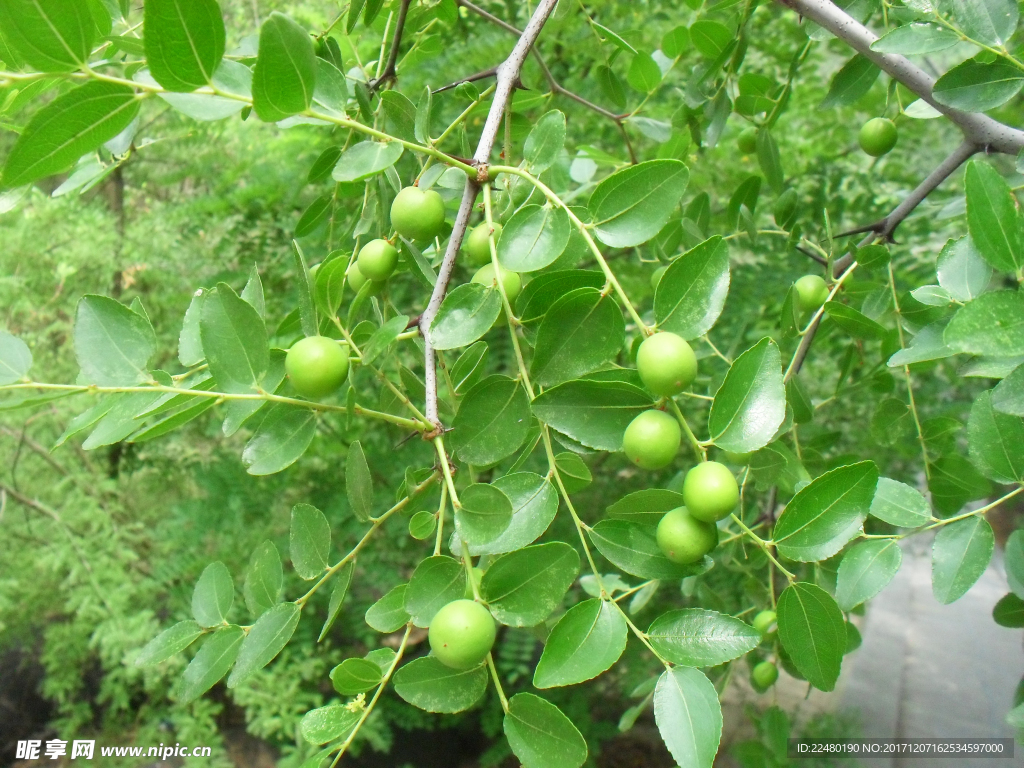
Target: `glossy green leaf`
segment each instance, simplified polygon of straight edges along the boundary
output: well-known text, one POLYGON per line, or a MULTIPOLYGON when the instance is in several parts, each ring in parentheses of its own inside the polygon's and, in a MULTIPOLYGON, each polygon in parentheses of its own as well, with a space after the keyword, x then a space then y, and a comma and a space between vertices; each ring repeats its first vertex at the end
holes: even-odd
POLYGON ((969 234, 956 240, 948 241, 939 255, 937 265, 937 275, 939 284, 956 300, 966 302, 978 297, 986 290, 991 279, 992 270, 982 257, 969 234))
POLYGON ((488 676, 486 668, 481 665, 468 670, 456 670, 448 667, 432 656, 416 658, 399 669, 394 677, 395 692, 405 701, 425 711, 439 713, 456 713, 470 708, 480 700, 487 688, 488 676))
MULTIPOLYGON (((523 155, 528 169, 534 176, 538 176, 545 170, 552 165, 563 149, 566 135, 566 119, 564 114, 557 110, 551 110, 543 115, 536 123, 527 137, 523 149, 523 155)), ((508 268, 518 271, 530 271, 509 266, 508 268)))
POLYGON ((198 698, 225 676, 235 662, 245 636, 244 630, 240 626, 230 625, 217 630, 204 642, 196 655, 190 662, 174 689, 174 696, 180 705, 188 704, 198 698))
POLYGON ((1004 553, 1004 564, 1007 580, 1012 591, 1020 597, 1024 598, 1024 529, 1018 529, 1011 533, 1006 542, 1004 553))
POLYGON ((457 393, 461 395, 465 394, 479 382, 483 375, 488 354, 488 345, 481 340, 471 345, 461 353, 455 363, 451 368, 450 377, 457 393))
MULTIPOLYGON (((6 44, 12 47, 32 68, 45 72, 63 72, 77 69, 89 59, 97 29, 88 3, 63 0, 4 0, 0 5, 0 27, 3 31, 6 44)), ((106 25, 109 33, 109 18, 106 25)))
POLYGON ((377 686, 383 677, 380 667, 371 660, 360 658, 350 658, 335 667, 329 675, 336 691, 344 696, 352 696, 369 690, 377 686))
POLYGON ((972 407, 968 425, 968 439, 971 461, 985 477, 1000 483, 1013 483, 1024 482, 1024 418, 1000 412, 993 409, 993 392, 985 392, 978 396, 972 407))
POLYGON ((1024 601, 1015 594, 1009 593, 1000 599, 993 608, 993 619, 997 625, 1008 628, 1024 628, 1024 601))
POLYGON ((368 522, 373 512, 373 481, 360 441, 354 441, 349 447, 346 459, 346 493, 350 510, 359 522, 368 522))
POLYGON ((602 181, 590 196, 589 209, 594 225, 594 234, 605 244, 612 247, 629 247, 639 245, 653 238, 667 222, 685 192, 689 178, 689 171, 683 163, 677 160, 652 160, 625 168, 602 181))
POLYGON ((469 544, 486 544, 493 541, 509 527, 513 512, 512 504, 508 497, 494 485, 483 483, 474 483, 458 494, 462 506, 455 509, 455 526, 460 539, 469 544))
POLYGON ((74 341, 75 351, 81 370, 81 381, 105 386, 130 386, 151 380, 147 365, 154 351, 156 341, 154 331, 148 320, 117 301, 103 296, 86 295, 79 301, 76 313, 74 341))
POLYGON ((552 542, 527 547, 500 557, 487 568, 481 581, 481 595, 498 621, 509 626, 533 626, 544 620, 557 606, 579 573, 579 556, 571 546, 562 542, 552 542))
POLYGON ((905 484, 886 477, 880 477, 868 513, 874 517, 897 527, 914 528, 927 523, 931 517, 931 511, 927 501, 919 491, 905 484))
POLYGON ((261 25, 258 55, 253 73, 252 91, 254 112, 262 121, 277 122, 307 109, 311 104, 316 82, 317 64, 312 42, 308 32, 286 15, 273 11, 261 25))
POLYGON ((451 444, 458 458, 465 462, 482 466, 490 465, 513 454, 522 444, 529 430, 532 419, 529 398, 524 388, 516 381, 505 376, 495 375, 486 378, 467 392, 452 423, 451 444))
POLYGON ((721 313, 728 293, 730 280, 728 246, 720 236, 715 236, 698 245, 673 261, 658 283, 654 302, 655 316, 660 330, 672 332, 688 340, 702 336, 713 327, 721 313))
POLYGON ((820 476, 798 492, 786 507, 776 524, 773 537, 780 553, 790 559, 806 562, 818 561, 832 556, 860 531, 873 499, 878 481, 878 471, 872 460, 839 467, 820 476))
POLYGON ((587 758, 588 752, 586 742, 574 724, 553 704, 531 693, 518 693, 509 700, 509 708, 504 718, 503 729, 512 751, 524 768, 580 768, 587 758))
POLYGON ((894 28, 870 45, 872 50, 882 53, 905 55, 923 55, 948 49, 960 42, 959 36, 953 31, 935 24, 915 22, 894 28))
POLYGON ((330 598, 327 617, 319 636, 317 642, 322 641, 332 627, 340 612, 352 580, 355 564, 355 560, 350 560, 334 576, 335 584, 330 598))
POLYGON ((944 342, 956 352, 1004 357, 1024 354, 1024 295, 1017 291, 1002 290, 984 294, 960 308, 946 327, 944 334, 944 342))
MULTIPOLYGON (((254 400, 233 400, 225 403, 221 406, 225 416, 222 426, 222 432, 225 437, 232 435, 255 414, 264 407, 268 405, 268 401, 260 399, 254 400)), ((261 382, 261 387, 268 392, 276 393, 285 378, 285 363, 286 351, 278 349, 271 349, 268 368, 261 382)))
POLYGON ((507 269, 518 272, 529 272, 542 269, 554 263, 562 254, 568 244, 571 230, 568 216, 563 209, 546 204, 524 206, 516 212, 505 226, 497 243, 497 252, 501 265, 507 269))
POLYGON ((938 0, 936 7, 942 11, 951 14, 957 25, 968 37, 988 45, 998 46, 1008 41, 1016 29, 1019 16, 1018 4, 1012 0, 938 0))
POLYGON ((902 552, 896 539, 866 540, 853 547, 844 555, 837 573, 836 600, 841 610, 849 611, 880 593, 895 576, 902 562, 902 552))
POLYGON ((303 455, 311 443, 316 432, 316 411, 278 403, 269 411, 258 429, 243 450, 242 461, 250 475, 269 475, 286 469, 303 455))
POLYGON ((246 605, 250 613, 256 617, 277 605, 280 600, 283 583, 283 572, 281 559, 277 549, 272 541, 267 540, 257 547, 251 556, 243 590, 246 605))
POLYGON ((651 407, 651 396, 637 386, 613 381, 576 380, 553 387, 538 395, 533 402, 533 412, 538 419, 571 438, 591 448, 608 451, 620 451, 625 428, 639 413, 651 407))
POLYGON ((1018 365, 1009 375, 1002 379, 992 391, 991 404, 993 409, 1002 413, 1018 416, 1024 416, 1024 365, 1018 365))
POLYGON ((983 112, 1001 106, 1014 97, 1024 86, 1024 73, 1015 67, 1001 62, 987 64, 972 60, 967 60, 946 72, 935 83, 932 94, 935 101, 942 105, 967 112, 983 112))
POLYGON ((429 330, 430 336, 435 348, 442 350, 453 349, 471 344, 485 334, 494 324, 498 318, 502 308, 500 292, 491 286, 486 286, 476 283, 466 283, 455 288, 445 297, 429 330))
POLYGON ((594 678, 606 671, 618 660, 625 648, 628 630, 622 612, 607 600, 589 599, 573 607, 560 618, 549 634, 534 674, 533 685, 540 689, 577 684, 594 678))
POLYGON ((685 505, 682 494, 674 491, 654 488, 640 490, 627 495, 608 507, 606 511, 609 518, 626 520, 649 525, 657 525, 666 512, 685 505))
POLYGON ((163 631, 142 648, 135 660, 135 666, 142 667, 156 665, 172 657, 192 644, 203 632, 202 627, 194 621, 186 620, 178 623, 163 631))
POLYGON ((0 331, 0 385, 12 384, 25 378, 32 364, 32 355, 27 345, 19 338, 4 331, 0 331))
POLYGON ((217 0, 150 0, 144 6, 143 36, 146 60, 153 78, 168 91, 189 92, 210 83, 225 51, 225 28, 217 0))
POLYGON ((484 544, 469 544, 470 553, 475 556, 503 554, 521 549, 532 543, 544 533, 555 517, 558 507, 558 493, 551 481, 545 477, 529 472, 519 472, 506 475, 493 481, 492 485, 505 494, 510 501, 513 509, 512 519, 507 528, 496 538, 484 544))
POLYGON ((877 79, 880 72, 876 64, 862 54, 856 54, 833 76, 828 93, 818 108, 823 109, 852 104, 868 93, 874 83, 877 79))
POLYGON ((330 525, 322 512, 312 505, 301 503, 292 507, 290 527, 290 556, 296 572, 302 579, 309 580, 319 577, 327 568, 331 541, 330 525))
POLYGON ((761 633, 745 622, 725 614, 699 608, 689 608, 666 612, 656 619, 649 629, 647 634, 652 645, 661 656, 676 664, 689 667, 711 667, 736 659, 757 647, 762 639, 761 633))
POLYGON ((692 24, 689 31, 693 46, 705 57, 712 60, 718 59, 733 40, 735 36, 732 30, 720 22, 708 19, 700 19, 692 24))
POLYGON ((345 151, 341 156, 332 173, 334 180, 340 182, 350 182, 364 180, 382 172, 394 165, 402 155, 404 150, 403 145, 395 141, 385 143, 371 140, 367 140, 356 144, 345 151))
POLYGON ((438 555, 424 559, 417 566, 405 591, 405 610, 410 615, 416 627, 427 627, 437 611, 449 603, 464 596, 466 588, 466 572, 462 563, 450 557, 438 555))
POLYGON ((558 472, 566 492, 572 494, 584 489, 592 483, 593 477, 588 466, 578 454, 567 451, 555 456, 555 466, 558 472))
POLYGON ((796 582, 787 587, 780 596, 777 607, 779 636, 783 646, 798 671, 815 687, 825 691, 832 691, 838 678, 847 640, 847 632, 842 613, 833 598, 818 586, 804 582, 796 582))
POLYGON ((272 661, 290 640, 298 624, 302 608, 294 602, 284 602, 265 612, 249 630, 239 651, 236 662, 227 681, 228 688, 233 688, 272 661))
POLYGON ((415 140, 422 144, 426 144, 430 143, 430 137, 432 114, 432 92, 430 86, 425 86, 420 98, 416 105, 416 110, 414 122, 414 132, 415 140))
POLYGON ((194 618, 201 627, 212 627, 224 623, 232 605, 234 597, 234 587, 231 575, 224 563, 217 561, 206 566, 194 588, 191 605, 194 618))
POLYGON ((700 670, 684 667, 676 667, 663 672, 654 691, 654 712, 656 723, 667 748, 678 765, 699 768, 712 768, 720 743, 723 724, 722 713, 717 691, 711 682, 700 670))
POLYGON ((661 70, 650 54, 644 51, 639 51, 632 59, 627 74, 627 81, 632 88, 642 94, 647 94, 656 89, 661 82, 662 76, 661 70))
POLYGON ((890 367, 895 367, 933 360, 943 359, 954 355, 955 351, 948 346, 944 339, 945 328, 947 324, 943 319, 923 328, 913 337, 909 347, 900 350, 891 356, 886 364, 890 367))
POLYGON ((992 557, 995 541, 991 525, 982 516, 972 516, 944 526, 936 534, 932 548, 932 580, 933 594, 940 603, 949 604, 959 599, 975 584, 987 568, 992 557))
POLYGON ((580 288, 565 295, 549 309, 539 328, 530 375, 531 380, 542 386, 551 386, 592 372, 616 356, 625 344, 625 325, 621 311, 613 298, 593 288, 580 288))
POLYGON ((992 491, 991 485, 966 458, 954 453, 940 458, 932 464, 928 485, 933 506, 939 515, 948 516, 960 510, 967 502, 987 497, 992 491))
POLYGON ((211 371, 221 386, 244 392, 254 390, 262 381, 269 368, 269 346, 264 323, 257 310, 233 291, 227 284, 219 283, 216 290, 206 294, 201 306, 200 331, 202 347, 211 371))
POLYGON ((570 292, 583 287, 601 288, 606 280, 601 272, 588 270, 559 270, 538 275, 525 286, 516 302, 516 314, 523 323, 535 323, 543 318, 551 306, 570 292))
POLYGON ((345 736, 353 729, 363 714, 357 710, 351 710, 342 705, 333 704, 309 711, 303 717, 300 723, 300 729, 303 737, 307 742, 317 745, 326 743, 345 736))
POLYGON ((1024 263, 1024 237, 1021 232, 1021 216, 1019 206, 1009 185, 990 164, 973 159, 966 165, 965 178, 968 226, 971 240, 980 256, 990 265, 1001 272, 1015 273, 1024 263))
POLYGON ((680 565, 669 560, 657 545, 654 528, 626 520, 601 520, 590 531, 590 538, 601 554, 622 571, 646 579, 676 580, 701 573, 710 567, 710 558, 688 565, 680 565))
POLYGON ((827 301, 824 306, 826 314, 847 333, 858 339, 882 339, 886 333, 885 328, 859 311, 838 301, 827 301))
POLYGON ((770 338, 765 338, 743 353, 732 363, 724 381, 714 397, 708 423, 715 444, 724 450, 739 452, 748 452, 762 448, 770 442, 785 418, 786 408, 786 392, 781 365, 781 354, 777 345, 770 338))

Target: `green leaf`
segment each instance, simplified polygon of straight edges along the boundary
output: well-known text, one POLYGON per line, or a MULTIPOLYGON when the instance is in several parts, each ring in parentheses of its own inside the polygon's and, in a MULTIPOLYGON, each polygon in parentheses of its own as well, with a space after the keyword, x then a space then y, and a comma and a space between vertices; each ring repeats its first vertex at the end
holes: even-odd
POLYGON ((318 578, 327 569, 331 540, 330 525, 322 512, 311 504, 299 503, 292 508, 290 526, 290 557, 297 574, 304 580, 318 578))
MULTIPOLYGON (((534 176, 538 176, 545 170, 551 166, 563 149, 566 135, 566 119, 563 113, 557 110, 551 110, 543 115, 535 124, 528 135, 524 145, 523 154, 528 169, 534 176)), ((512 267, 508 267, 517 271, 530 271, 512 267)), ((566 219, 566 228, 568 223, 566 219)))
MULTIPOLYGON (((993 267, 1002 272, 1013 273, 1024 264, 1024 239, 1021 234, 1021 216, 1019 206, 1012 190, 999 173, 989 163, 973 160, 967 164, 965 175, 968 226, 970 233, 970 240, 979 255, 993 267)), ((976 293, 983 291, 988 282, 987 278, 976 293)))
POLYGON ((503 729, 512 751, 524 768, 579 768, 586 761, 588 752, 586 742, 574 724, 553 704, 531 693, 519 693, 511 698, 503 723, 503 729))
POLYGON ((495 539, 485 544, 468 544, 472 556, 503 554, 521 549, 530 544, 542 535, 555 517, 558 507, 558 494, 552 483, 545 477, 529 472, 520 472, 506 475, 493 481, 492 485, 506 495, 511 502, 513 510, 512 519, 507 528, 495 539))
POLYGON ((237 389, 244 392, 255 390, 261 383, 269 368, 269 346, 264 323, 257 310, 233 291, 230 286, 220 282, 215 291, 206 293, 201 306, 200 331, 203 349, 212 374, 221 386, 237 389))
POLYGON ((377 686, 382 678, 382 672, 380 666, 372 661, 362 658, 350 658, 335 667, 329 675, 336 691, 345 696, 352 696, 369 690, 377 686))
POLYGON ((460 355, 451 369, 450 376, 456 392, 461 395, 466 394, 479 382, 484 371, 488 353, 488 345, 484 342, 480 341, 471 345, 460 355))
POLYGON ((555 456, 555 465, 567 493, 575 493, 589 486, 593 481, 593 477, 588 466, 579 455, 566 451, 555 456))
POLYGON ((321 642, 333 625, 340 612, 354 573, 355 561, 350 559, 335 575, 335 585, 330 598, 327 617, 319 636, 317 642, 321 642))
POLYGON ((615 357, 625 344, 625 325, 621 311, 611 295, 605 295, 595 288, 580 288, 565 295, 549 309, 538 331, 530 377, 537 385, 550 386, 590 373, 615 357))
POLYGON ((243 592, 247 608, 252 615, 257 617, 278 604, 283 584, 283 574, 281 558, 276 547, 272 541, 266 540, 255 549, 250 559, 249 567, 244 584, 243 592))
POLYGON ((908 485, 886 477, 880 477, 869 510, 871 516, 895 526, 906 528, 915 528, 928 522, 931 517, 931 511, 927 501, 921 493, 908 485))
POLYGON ((407 624, 411 618, 404 608, 407 585, 403 584, 396 587, 382 597, 366 611, 365 620, 369 626, 379 632, 387 634, 396 631, 407 624))
POLYGON ((678 765, 696 768, 712 768, 721 738, 723 719, 717 691, 708 678, 700 670, 684 667, 677 667, 665 671, 659 679, 654 694, 654 713, 656 722, 666 746, 678 765))
POLYGON ((312 202, 303 213, 295 226, 294 235, 298 238, 304 237, 316 231, 326 219, 333 203, 333 196, 325 193, 312 202))
POLYGON ((236 660, 245 636, 244 630, 240 626, 231 625, 217 630, 209 637, 189 664, 174 689, 174 695, 180 705, 188 704, 198 698, 225 676, 236 660))
POLYGON ((978 580, 987 568, 994 550, 994 535, 990 524, 979 514, 941 527, 933 542, 932 553, 932 579, 933 593, 940 604, 950 604, 963 596, 978 580))
POLYGON ((817 109, 825 110, 837 106, 853 104, 867 94, 877 79, 880 71, 872 61, 863 55, 858 53, 852 58, 833 76, 828 93, 817 109))
POLYGON ((885 328, 875 321, 858 311, 838 301, 827 301, 824 306, 825 313, 842 329, 855 338, 860 339, 882 339, 886 334, 885 328))
MULTIPOLYGON (((87 61, 91 53, 97 29, 88 4, 84 2, 69 2, 65 0, 6 0, 0 4, 0 29, 3 29, 4 39, 32 68, 44 72, 63 72, 77 69, 87 61)), ((107 32, 110 26, 108 19, 107 32)))
POLYGON ((25 378, 32 364, 32 355, 27 345, 19 338, 4 331, 0 331, 0 385, 12 384, 25 378))
POLYGON ((625 429, 634 418, 652 405, 651 396, 635 385, 612 381, 577 380, 553 387, 536 397, 532 406, 536 417, 553 428, 588 447, 608 451, 620 451, 625 429))
POLYGON ((493 464, 513 454, 523 444, 531 424, 530 400, 524 388, 516 381, 504 376, 494 375, 486 378, 467 392, 452 423, 451 444, 458 458, 465 462, 481 466, 493 464))
POLYGON ((146 60, 153 78, 167 90, 182 92, 192 91, 211 82, 225 52, 225 27, 217 0, 150 0, 144 6, 144 19, 143 34, 146 60))
POLYGON ((1024 529, 1019 529, 1012 532, 1006 541, 1004 555, 1004 565, 1008 583, 1012 591, 1024 599, 1024 529))
POLYGON ((492 327, 498 318, 502 308, 501 294, 492 286, 486 286, 476 283, 466 283, 455 288, 444 299, 429 329, 431 339, 436 349, 443 350, 452 349, 468 345, 480 338, 492 327))
POLYGON ((710 557, 691 565, 680 565, 668 559, 657 545, 654 528, 625 520, 601 520, 590 531, 591 540, 604 557, 624 572, 646 579, 676 580, 701 573, 710 567, 710 557))
POLYGON ((1000 599, 993 608, 993 619, 997 625, 1009 628, 1024 628, 1024 601, 1015 594, 1009 593, 1000 599))
POLYGON ((968 441, 971 460, 984 476, 998 483, 1013 483, 1024 482, 1024 419, 1018 416, 1002 413, 993 408, 993 392, 985 392, 978 396, 972 407, 968 425, 968 441))
MULTIPOLYGON (((939 284, 955 299, 962 302, 968 302, 981 295, 987 289, 993 272, 981 255, 972 238, 968 235, 955 240, 949 240, 943 248, 937 260, 937 276, 939 284)), ((991 208, 978 210, 978 198, 976 192, 974 215, 991 224, 989 214, 993 212, 991 208)), ((969 225, 971 218, 971 204, 969 196, 968 201, 969 210, 968 215, 969 225)), ((986 236, 990 237, 994 233, 986 232, 986 236)), ((998 249, 999 245, 989 245, 998 249)))
POLYGON ((293 602, 285 602, 278 605, 264 613, 250 629, 241 647, 234 667, 227 681, 228 688, 233 688, 272 661, 290 640, 299 622, 301 607, 293 602))
POLYGON ((944 359, 955 354, 954 350, 947 346, 944 340, 944 334, 947 323, 945 320, 940 320, 921 329, 913 338, 909 347, 900 350, 891 356, 886 364, 890 367, 895 367, 933 360, 944 359))
POLYGON ((1024 416, 1024 365, 1018 365, 1012 372, 1001 381, 992 391, 991 404, 994 409, 1003 413, 1019 416, 1024 416))
POLYGON ((1002 290, 984 294, 960 308, 946 327, 944 334, 945 344, 956 352, 1004 357, 1024 354, 1024 295, 1017 291, 1002 290))
POLYGON ((523 323, 535 323, 543 318, 550 307, 556 302, 571 291, 584 287, 601 288, 606 280, 601 272, 584 270, 560 270, 539 275, 532 279, 524 288, 516 302, 516 313, 523 323))
POLYGON ((713 327, 721 313, 728 293, 730 280, 728 246, 720 236, 714 236, 688 251, 673 261, 664 274, 656 289, 654 304, 655 316, 660 330, 672 332, 688 340, 702 336, 713 327))
POLYGON ((872 460, 839 467, 820 476, 798 492, 786 507, 775 526, 773 538, 781 555, 787 558, 804 562, 818 561, 832 556, 860 531, 872 502, 878 480, 877 468, 872 460))
POLYGON ((398 670, 394 677, 395 692, 405 701, 425 711, 439 713, 457 713, 470 708, 482 697, 487 687, 488 675, 486 668, 481 665, 468 670, 456 670, 448 667, 433 657, 427 656, 413 660, 398 670))
POLYGON ((314 283, 304 253, 294 238, 291 242, 294 263, 296 268, 299 297, 298 303, 301 327, 305 336, 312 336, 317 335, 319 324, 314 296, 314 283))
POLYGON ((423 144, 430 143, 430 135, 432 115, 432 91, 430 86, 425 86, 422 95, 417 103, 414 124, 414 132, 415 140, 423 144))
POLYGON ((756 141, 756 146, 759 165, 769 184, 777 194, 782 194, 785 184, 785 177, 781 162, 780 153, 776 142, 770 131, 766 128, 762 128, 757 132, 756 141))
POLYGON ((342 182, 360 181, 376 175, 393 166, 403 154, 404 146, 396 141, 386 143, 370 140, 356 144, 345 151, 334 168, 332 176, 335 181, 342 182))
POLYGON ((76 313, 74 337, 75 352, 81 369, 80 381, 105 386, 130 386, 151 381, 148 363, 154 351, 156 342, 154 331, 148 320, 117 301, 103 296, 86 295, 79 301, 76 313))
POLYGON ((1024 73, 1015 67, 1001 62, 987 64, 972 60, 967 60, 946 72, 935 83, 932 94, 935 101, 942 105, 967 112, 983 112, 1003 105, 1015 96, 1024 86, 1024 73))
POLYGON ((500 263, 504 268, 517 272, 529 272, 542 269, 554 263, 564 251, 569 241, 571 229, 568 216, 563 209, 549 204, 539 205, 532 204, 521 207, 505 226, 496 244, 500 263))
POLYGON ((841 610, 849 611, 880 593, 896 575, 902 560, 902 552, 896 539, 881 539, 861 542, 849 550, 844 556, 838 570, 836 590, 836 600, 841 610))
MULTIPOLYGON (((258 411, 268 404, 268 400, 258 399, 250 400, 230 400, 222 405, 225 416, 222 426, 222 432, 225 437, 231 436, 258 411)), ((286 351, 278 349, 271 349, 270 354, 268 369, 260 385, 266 392, 276 393, 285 378, 285 365, 286 351)), ((230 388, 229 382, 226 388, 230 388)))
POLYGON ((168 659, 182 651, 194 642, 203 632, 202 626, 193 621, 182 621, 163 631, 142 648, 134 663, 138 667, 144 667, 158 664, 168 659))
POLYGON ((373 510, 373 483, 371 473, 361 445, 359 441, 354 441, 349 447, 346 460, 346 493, 350 509, 358 521, 365 522, 369 521, 373 510))
POLYGON ((603 180, 591 195, 588 208, 594 223, 594 232, 601 241, 612 247, 629 247, 639 245, 653 238, 668 221, 686 189, 689 178, 688 168, 681 161, 665 159, 648 161, 628 167, 603 180))
POLYGON ((455 526, 460 539, 468 544, 486 544, 494 540, 510 526, 513 511, 511 502, 507 496, 494 486, 486 483, 474 483, 459 493, 461 506, 455 509, 455 526))
POLYGON ((398 137, 410 141, 414 140, 415 134, 414 124, 416 117, 416 108, 406 96, 395 90, 384 90, 380 95, 382 105, 389 122, 394 130, 388 131, 398 137))
POLYGON ((657 525, 666 512, 685 505, 682 494, 674 491, 654 488, 637 491, 627 495, 607 508, 606 512, 609 518, 626 520, 649 525, 657 525))
POLYGON ((343 737, 350 733, 360 719, 362 714, 359 710, 350 710, 346 706, 333 704, 309 711, 303 717, 300 723, 300 728, 303 738, 308 742, 316 745, 323 744, 343 737))
POLYGON ((871 44, 871 49, 877 52, 904 55, 923 55, 948 49, 960 42, 960 37, 953 31, 935 24, 915 22, 893 29, 871 44))
POLYGON ((266 122, 276 122, 307 109, 312 101, 316 81, 317 63, 311 38, 305 30, 289 17, 274 10, 261 26, 258 55, 253 73, 252 93, 254 110, 259 118, 266 122))
POLYGON ((596 677, 610 668, 618 659, 625 648, 628 630, 625 620, 620 610, 608 601, 599 599, 589 599, 573 607, 560 618, 549 634, 534 674, 533 685, 540 689, 578 684, 596 677))
POLYGON ((825 691, 833 690, 838 677, 847 641, 846 625, 839 607, 830 595, 819 587, 805 582, 795 582, 785 589, 779 599, 777 607, 779 636, 783 646, 798 671, 815 687, 825 691))
POLYGON ((245 446, 242 455, 242 461, 250 475, 268 475, 281 471, 297 461, 308 448, 316 432, 316 411, 278 403, 268 413, 257 431, 245 446))
POLYGON ((224 563, 217 561, 206 566, 194 588, 191 605, 193 615, 197 623, 203 627, 212 627, 224 623, 232 605, 234 597, 234 587, 231 575, 224 563))
POLYGON ((718 59, 729 45, 733 42, 735 36, 732 30, 720 22, 707 19, 701 19, 692 24, 689 31, 691 40, 695 48, 706 58, 713 60, 718 59))
POLYGON ((991 484, 982 476, 968 460, 957 454, 952 454, 942 457, 933 463, 928 483, 932 503, 939 515, 949 515, 958 511, 969 501, 985 498, 992 492, 991 484))
POLYGON ((527 547, 500 557, 487 568, 481 581, 481 595, 498 621, 509 626, 533 626, 543 621, 558 605, 579 573, 579 556, 571 546, 562 542, 553 542, 527 547))
POLYGON ((748 452, 762 448, 770 442, 785 419, 786 409, 786 392, 781 366, 781 354, 775 342, 765 337, 755 345, 741 354, 732 364, 713 400, 708 424, 715 444, 722 449, 737 452, 748 452))
POLYGON ((1012 0, 938 0, 936 7, 942 11, 951 14, 957 25, 970 38, 991 46, 1000 46, 1009 40, 1017 26, 1019 14, 1017 3, 1012 0))
POLYGON ((424 559, 417 566, 405 591, 405 609, 416 627, 428 627, 435 614, 448 603, 463 597, 466 589, 466 572, 461 562, 450 557, 438 555, 424 559))
POLYGON ((662 78, 661 70, 650 54, 644 51, 639 51, 633 58, 627 74, 627 81, 632 88, 642 94, 647 94, 656 89, 661 82, 662 78))
POLYGON ((711 667, 736 659, 757 647, 762 639, 761 633, 745 622, 725 614, 699 608, 689 608, 667 612, 656 619, 648 631, 649 640, 659 654, 673 663, 691 667, 711 667))
POLYGON ((362 348, 362 365, 371 365, 383 354, 387 352, 396 340, 398 335, 407 329, 409 317, 405 315, 398 315, 391 318, 380 327, 374 333, 364 344, 362 348))

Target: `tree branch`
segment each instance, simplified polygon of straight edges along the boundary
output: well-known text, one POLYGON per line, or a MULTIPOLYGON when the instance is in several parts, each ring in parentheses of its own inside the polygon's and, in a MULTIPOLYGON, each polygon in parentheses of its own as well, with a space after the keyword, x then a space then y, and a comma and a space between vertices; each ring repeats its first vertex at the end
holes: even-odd
POLYGON ((439 429, 441 428, 437 413, 437 379, 435 350, 430 339, 429 330, 445 296, 456 258, 462 243, 479 189, 479 184, 487 180, 487 165, 505 114, 526 58, 558 0, 541 0, 528 24, 507 59, 497 67, 495 92, 473 160, 478 170, 476 178, 468 176, 460 206, 431 297, 420 319, 419 326, 424 340, 425 356, 425 417, 439 429))
POLYGON ((876 52, 870 47, 879 37, 828 0, 779 0, 779 2, 826 29, 875 64, 894 79, 900 82, 927 103, 947 117, 963 131, 966 140, 981 149, 1016 155, 1024 146, 1024 132, 1005 125, 981 113, 968 113, 938 103, 933 96, 934 79, 903 56, 876 52))
POLYGON ((399 11, 388 59, 384 68, 379 77, 374 79, 369 85, 369 91, 374 92, 384 83, 392 81, 396 78, 396 64, 407 15, 411 0, 401 0, 399 11))

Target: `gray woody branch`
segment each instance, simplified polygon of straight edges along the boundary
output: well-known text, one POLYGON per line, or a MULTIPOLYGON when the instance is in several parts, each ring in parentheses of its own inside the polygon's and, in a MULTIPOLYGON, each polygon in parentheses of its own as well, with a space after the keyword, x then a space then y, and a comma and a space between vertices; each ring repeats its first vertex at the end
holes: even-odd
POLYGON ((430 327, 445 296, 457 255, 461 246, 478 192, 480 183, 486 181, 487 165, 507 108, 529 52, 554 8, 558 0, 541 0, 508 58, 497 67, 495 91, 491 105, 473 161, 479 170, 477 178, 467 177, 463 196, 430 300, 419 321, 419 328, 424 340, 425 354, 425 417, 438 427, 436 354, 429 335, 430 327))

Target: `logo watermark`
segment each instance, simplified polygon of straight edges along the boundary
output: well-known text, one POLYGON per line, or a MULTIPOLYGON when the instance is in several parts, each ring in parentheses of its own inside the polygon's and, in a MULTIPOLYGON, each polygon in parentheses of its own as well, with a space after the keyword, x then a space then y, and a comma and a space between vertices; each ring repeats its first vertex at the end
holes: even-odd
POLYGON ((71 740, 52 739, 44 741, 38 740, 21 740, 17 742, 16 759, 49 759, 56 760, 62 758, 91 760, 95 757, 154 757, 160 759, 171 757, 210 757, 212 751, 211 747, 203 746, 188 747, 179 744, 167 745, 161 743, 157 746, 101 746, 97 749, 95 740, 71 740))

